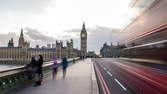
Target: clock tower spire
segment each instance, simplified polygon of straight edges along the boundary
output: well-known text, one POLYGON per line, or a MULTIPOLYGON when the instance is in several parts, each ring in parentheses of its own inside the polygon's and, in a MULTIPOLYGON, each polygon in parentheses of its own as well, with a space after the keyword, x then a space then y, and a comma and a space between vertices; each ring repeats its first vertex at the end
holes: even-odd
POLYGON ((81 44, 81 58, 82 58, 86 57, 87 51, 87 33, 84 21, 82 27, 82 29, 80 34, 81 44))

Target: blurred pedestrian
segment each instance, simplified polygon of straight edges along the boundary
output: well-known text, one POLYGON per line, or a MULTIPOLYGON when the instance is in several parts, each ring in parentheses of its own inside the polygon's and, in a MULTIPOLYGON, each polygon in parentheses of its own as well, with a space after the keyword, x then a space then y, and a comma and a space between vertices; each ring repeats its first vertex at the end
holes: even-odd
POLYGON ((32 70, 32 72, 35 73, 37 69, 36 63, 37 65, 37 61, 35 57, 36 56, 32 56, 30 66, 31 64, 32 70))
POLYGON ((36 66, 37 64, 36 77, 36 81, 34 86, 38 86, 41 85, 42 80, 43 76, 42 68, 43 62, 43 57, 44 56, 40 55, 39 54, 38 59, 36 66))
POLYGON ((28 63, 26 67, 28 68, 28 75, 29 79, 34 79, 32 78, 36 75, 35 74, 37 68, 36 65, 36 61, 35 56, 32 56, 31 61, 29 64, 28 63))
POLYGON ((68 65, 68 62, 66 57, 64 57, 63 59, 62 57, 62 62, 63 74, 63 78, 65 78, 68 65))
POLYGON ((55 79, 57 75, 58 67, 57 57, 53 57, 52 62, 53 62, 52 67, 52 79, 54 80, 55 79))

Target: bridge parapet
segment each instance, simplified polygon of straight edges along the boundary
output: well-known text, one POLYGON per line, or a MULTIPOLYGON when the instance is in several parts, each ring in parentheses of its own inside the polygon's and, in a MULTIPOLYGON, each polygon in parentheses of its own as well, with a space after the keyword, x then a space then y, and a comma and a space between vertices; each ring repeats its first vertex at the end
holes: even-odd
MULTIPOLYGON (((4 94, 4 93, 9 91, 13 89, 15 89, 21 87, 21 86, 26 84, 32 82, 33 78, 33 75, 29 75, 30 72, 28 71, 27 67, 23 66, 15 68, 9 70, 1 71, 0 72, 0 94, 4 94)), ((49 62, 44 62, 43 68, 43 72, 45 73, 49 71, 52 64, 51 61, 49 62)), ((79 58, 71 58, 73 59, 68 59, 68 60, 70 63, 71 64, 77 60, 81 59, 79 58)), ((59 62, 59 69, 61 65, 60 66, 61 61, 59 59, 58 64, 59 62)))

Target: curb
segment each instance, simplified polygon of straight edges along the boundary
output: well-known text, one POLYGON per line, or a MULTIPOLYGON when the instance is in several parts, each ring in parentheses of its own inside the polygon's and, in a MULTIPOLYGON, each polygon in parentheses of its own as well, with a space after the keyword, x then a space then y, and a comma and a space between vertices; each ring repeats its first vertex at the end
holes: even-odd
POLYGON ((99 94, 99 89, 97 81, 94 67, 92 59, 91 60, 91 72, 92 76, 91 74, 91 79, 92 83, 91 81, 92 85, 91 92, 92 90, 91 94, 99 94))
POLYGON ((107 85, 103 77, 102 76, 102 75, 97 67, 98 66, 94 63, 96 62, 93 62, 94 68, 96 72, 96 76, 98 80, 98 82, 100 86, 99 85, 100 89, 99 87, 100 92, 103 92, 103 94, 111 94, 107 85))

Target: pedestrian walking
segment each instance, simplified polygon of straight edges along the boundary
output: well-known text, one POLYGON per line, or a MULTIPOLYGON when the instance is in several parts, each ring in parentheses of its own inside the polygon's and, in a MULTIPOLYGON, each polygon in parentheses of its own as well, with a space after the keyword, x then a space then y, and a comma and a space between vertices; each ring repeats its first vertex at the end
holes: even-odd
POLYGON ((29 79, 33 79, 34 75, 35 77, 36 68, 37 70, 36 65, 36 61, 35 56, 32 56, 31 61, 28 65, 27 63, 27 66, 26 66, 28 70, 28 75, 29 79))
POLYGON ((52 67, 52 79, 54 80, 55 79, 57 75, 58 67, 57 57, 53 57, 52 62, 53 62, 52 67))
POLYGON ((63 78, 65 78, 68 65, 68 62, 66 57, 64 57, 63 59, 62 57, 62 62, 63 74, 63 78))
POLYGON ((38 56, 38 60, 36 64, 37 67, 35 80, 36 80, 34 87, 35 86, 40 86, 42 82, 43 74, 42 69, 43 61, 43 57, 44 56, 40 55, 38 56))
POLYGON ((35 56, 32 56, 30 65, 32 68, 32 72, 35 73, 37 69, 37 65, 36 67, 37 61, 35 56))

